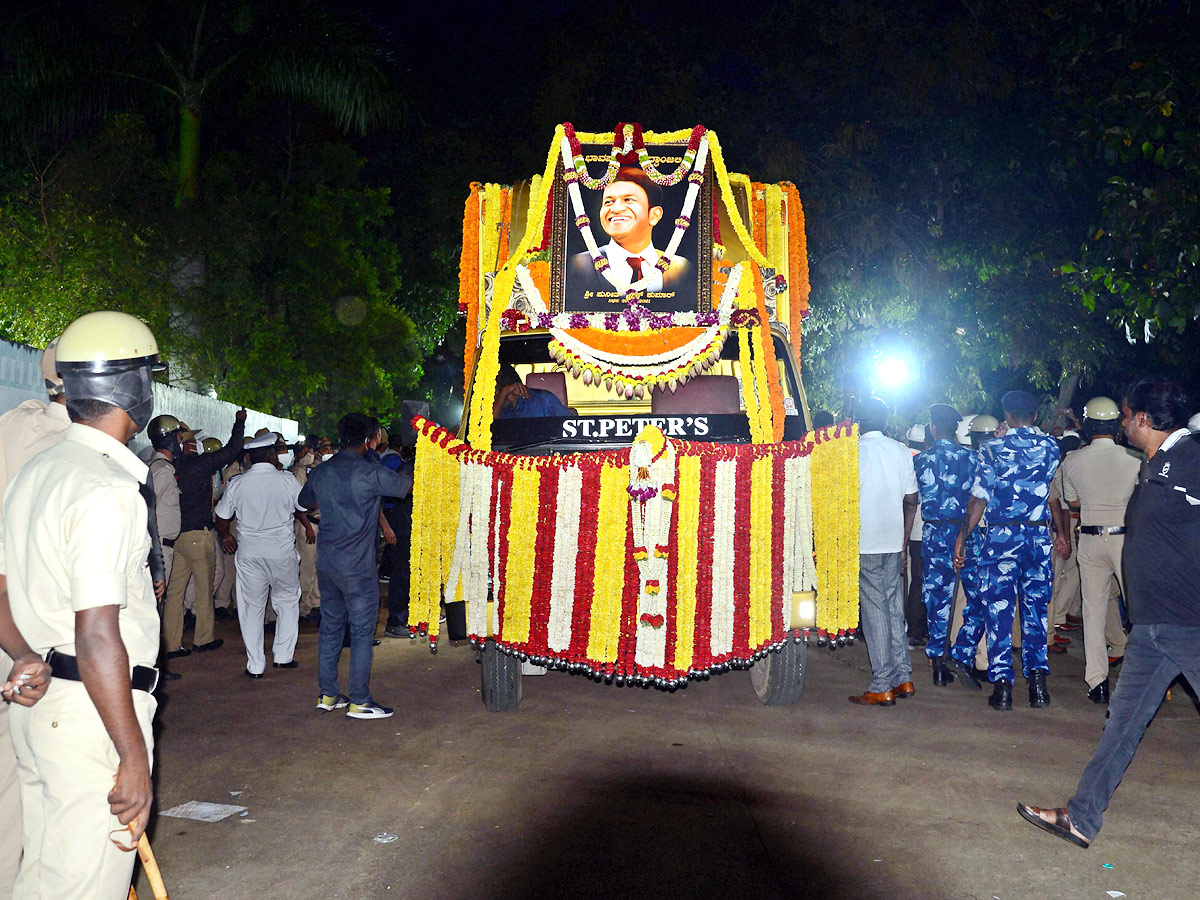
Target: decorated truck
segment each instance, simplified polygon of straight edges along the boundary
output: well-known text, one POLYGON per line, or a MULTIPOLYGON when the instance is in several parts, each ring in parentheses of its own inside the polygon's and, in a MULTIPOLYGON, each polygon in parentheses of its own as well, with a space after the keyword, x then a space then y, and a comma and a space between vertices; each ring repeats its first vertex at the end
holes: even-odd
POLYGON ((605 683, 675 690, 716 673, 748 668, 757 697, 769 706, 796 703, 803 689, 809 639, 834 645, 854 639, 858 596, 857 434, 849 424, 812 429, 798 364, 808 292, 804 215, 794 184, 760 184, 726 169, 717 133, 702 127, 657 135, 625 122, 608 134, 578 133, 568 122, 556 128, 543 173, 513 186, 473 184, 465 207, 459 307, 466 320, 463 422, 456 433, 418 418, 409 625, 438 646, 440 603, 465 602, 467 629, 482 664, 483 700, 490 710, 515 710, 521 699, 523 664, 581 674, 605 683))

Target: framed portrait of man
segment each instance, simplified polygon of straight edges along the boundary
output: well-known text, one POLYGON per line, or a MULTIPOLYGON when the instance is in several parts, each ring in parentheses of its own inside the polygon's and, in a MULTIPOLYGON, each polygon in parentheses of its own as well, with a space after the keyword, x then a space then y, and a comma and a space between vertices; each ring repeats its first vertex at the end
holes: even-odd
MULTIPOLYGON (((554 190, 551 271, 551 310, 575 312, 620 311, 632 302, 628 292, 635 288, 634 301, 654 312, 702 311, 711 305, 712 230, 712 162, 706 162, 704 177, 692 214, 664 269, 659 260, 669 248, 683 209, 689 184, 686 177, 673 185, 657 185, 633 159, 623 162, 605 188, 593 191, 580 182, 584 221, 583 226, 564 182, 561 162, 557 170, 554 190), (583 234, 589 228, 599 255, 607 264, 598 265, 583 234)), ((650 159, 660 172, 674 172, 683 159, 686 145, 646 145, 650 159)), ((603 177, 610 161, 610 145, 584 144, 581 151, 591 178, 603 177)))

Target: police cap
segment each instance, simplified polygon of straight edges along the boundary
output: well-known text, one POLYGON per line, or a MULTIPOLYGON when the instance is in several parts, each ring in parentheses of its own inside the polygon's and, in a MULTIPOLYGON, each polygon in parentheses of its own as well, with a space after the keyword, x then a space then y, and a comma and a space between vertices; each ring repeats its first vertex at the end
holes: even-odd
POLYGON ((1002 398, 1002 406, 1005 412, 1020 415, 1030 415, 1036 413, 1039 404, 1036 398, 1028 392, 1020 390, 1014 390, 1006 393, 1002 398))
POLYGON ((947 404, 938 403, 931 406, 929 412, 930 422, 943 432, 947 433, 955 430, 962 417, 955 408, 947 404))

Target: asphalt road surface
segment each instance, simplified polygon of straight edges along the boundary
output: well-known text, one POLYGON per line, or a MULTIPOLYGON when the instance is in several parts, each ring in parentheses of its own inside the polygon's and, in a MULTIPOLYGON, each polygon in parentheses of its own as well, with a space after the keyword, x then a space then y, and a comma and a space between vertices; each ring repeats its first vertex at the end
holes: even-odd
MULTIPOLYGON (((389 720, 359 721, 315 710, 316 627, 302 626, 295 671, 269 669, 261 682, 242 677, 245 660, 235 622, 217 623, 224 649, 175 661, 184 678, 160 692, 156 775, 158 812, 194 800, 246 806, 247 812, 211 824, 157 815, 150 835, 172 899, 436 898, 440 900, 596 898, 820 898, 824 900, 1017 900, 1046 897, 1193 900, 1200 895, 1200 784, 1196 764, 1200 718, 1191 695, 1178 686, 1158 714, 1111 805, 1104 830, 1092 847, 1083 851, 1020 820, 1014 804, 1063 805, 1094 748, 1105 712, 1086 701, 1082 662, 1072 656, 1052 658, 1051 708, 1030 710, 1019 679, 1010 713, 989 710, 984 692, 933 687, 922 654, 914 652, 917 695, 890 708, 859 708, 846 701, 870 681, 865 647, 812 651, 804 698, 793 708, 767 708, 756 701, 747 672, 728 673, 674 694, 607 686, 561 673, 525 678, 523 707, 515 713, 488 713, 481 704, 479 667, 469 646, 445 647, 434 657, 423 642, 387 639, 376 649, 372 690, 378 702, 398 709, 389 720)), ((152 895, 140 873, 134 885, 143 900, 152 895)))

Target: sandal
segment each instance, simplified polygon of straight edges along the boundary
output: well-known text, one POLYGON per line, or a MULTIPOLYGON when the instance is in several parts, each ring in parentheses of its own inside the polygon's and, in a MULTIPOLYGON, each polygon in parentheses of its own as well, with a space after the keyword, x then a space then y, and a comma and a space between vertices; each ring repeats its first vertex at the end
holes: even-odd
POLYGON ((1029 822, 1046 831, 1085 849, 1090 846, 1090 842, 1072 832, 1068 813, 1065 808, 1045 809, 1018 803, 1017 808, 1018 813, 1029 822), (1040 816, 1040 812, 1050 812, 1054 814, 1054 821, 1048 821, 1040 816))

